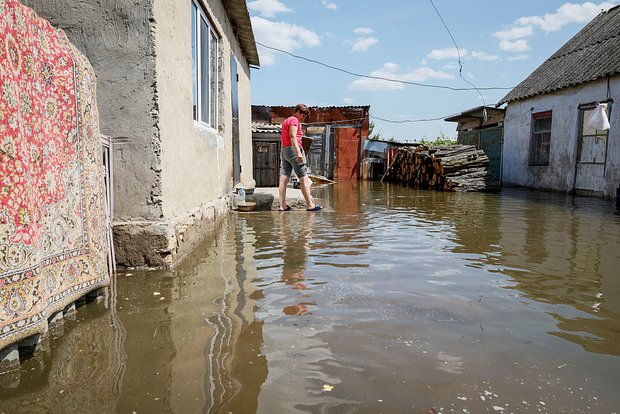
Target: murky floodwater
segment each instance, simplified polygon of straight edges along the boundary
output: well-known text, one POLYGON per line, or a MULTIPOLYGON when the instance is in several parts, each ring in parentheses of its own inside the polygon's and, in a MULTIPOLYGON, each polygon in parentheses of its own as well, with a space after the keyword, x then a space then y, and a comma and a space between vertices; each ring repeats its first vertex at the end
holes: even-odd
POLYGON ((433 406, 438 412, 567 413, 620 413, 620 218, 609 201, 506 189, 502 194, 453 194, 426 192, 375 183, 343 183, 316 190, 328 208, 316 214, 303 211, 234 214, 213 240, 207 242, 174 271, 130 271, 119 273, 115 288, 105 304, 90 304, 78 309, 78 321, 65 321, 64 333, 52 337, 50 350, 24 364, 19 376, 2 384, 0 412, 195 413, 426 413, 433 406))

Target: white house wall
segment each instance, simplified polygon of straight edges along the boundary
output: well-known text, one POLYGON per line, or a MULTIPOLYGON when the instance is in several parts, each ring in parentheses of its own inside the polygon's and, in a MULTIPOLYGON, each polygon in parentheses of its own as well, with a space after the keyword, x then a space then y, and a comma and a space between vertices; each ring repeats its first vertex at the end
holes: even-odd
POLYGON ((191 13, 190 0, 156 0, 154 13, 156 24, 155 40, 157 88, 159 107, 159 130, 162 148, 161 155, 163 208, 164 217, 170 219, 191 215, 194 210, 224 197, 233 190, 233 153, 230 56, 232 50, 238 62, 239 84, 240 139, 242 174, 242 182, 252 179, 251 116, 249 66, 234 35, 224 8, 219 0, 205 2, 205 11, 215 30, 222 36, 219 45, 219 125, 218 130, 198 125, 192 118, 192 96, 191 13))
MULTIPOLYGON (((574 190, 575 171, 577 155, 579 127, 579 105, 607 100, 607 80, 601 80, 577 87, 567 88, 560 91, 523 100, 510 102, 507 106, 504 127, 503 165, 502 178, 504 185, 515 185, 553 191, 570 192, 574 190), (552 110, 550 157, 548 166, 529 166, 532 119, 532 113, 552 110)), ((605 197, 614 197, 620 181, 620 108, 613 106, 611 112, 604 191, 605 197)), ((610 98, 620 96, 620 78, 614 78, 609 82, 610 98)))

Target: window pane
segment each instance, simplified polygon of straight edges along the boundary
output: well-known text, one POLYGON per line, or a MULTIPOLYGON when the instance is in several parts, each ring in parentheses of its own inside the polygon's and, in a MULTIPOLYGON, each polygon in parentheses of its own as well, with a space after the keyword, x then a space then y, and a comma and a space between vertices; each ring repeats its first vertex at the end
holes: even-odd
POLYGON ((192 87, 193 109, 193 119, 197 121, 198 93, 198 86, 197 63, 197 29, 196 25, 197 11, 196 7, 192 2, 191 21, 191 31, 192 63, 192 87))
POLYGON ((550 151, 551 131, 552 119, 549 112, 549 115, 542 116, 542 114, 533 114, 533 120, 532 135, 530 153, 530 165, 549 165, 550 151))
POLYGON ((211 32, 211 45, 211 66, 210 70, 211 76, 210 98, 211 118, 211 125, 215 128, 217 128, 217 103, 218 93, 217 95, 218 87, 217 83, 218 79, 217 73, 218 65, 217 63, 218 55, 217 51, 218 47, 218 41, 217 37, 214 32, 211 32))
POLYGON ((209 29, 207 24, 202 17, 200 20, 200 121, 209 124, 209 76, 209 53, 210 49, 209 44, 209 29))
POLYGON ((550 131, 551 129, 551 118, 546 118, 544 119, 536 120, 534 126, 534 131, 537 132, 541 132, 550 131))

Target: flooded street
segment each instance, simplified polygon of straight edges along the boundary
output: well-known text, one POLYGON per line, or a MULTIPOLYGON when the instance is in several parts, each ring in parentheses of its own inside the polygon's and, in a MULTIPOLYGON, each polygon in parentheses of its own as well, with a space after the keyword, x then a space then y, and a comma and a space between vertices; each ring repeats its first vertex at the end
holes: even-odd
POLYGON ((429 192, 371 182, 354 182, 319 188, 315 195, 327 208, 315 214, 299 210, 231 214, 216 235, 173 271, 121 271, 106 302, 79 307, 76 321, 65 321, 64 331, 51 336, 49 350, 25 363, 17 376, 2 382, 0 413, 92 412, 101 413, 427 413, 432 406, 440 413, 620 413, 620 218, 612 201, 508 189, 499 194, 465 194, 429 192))

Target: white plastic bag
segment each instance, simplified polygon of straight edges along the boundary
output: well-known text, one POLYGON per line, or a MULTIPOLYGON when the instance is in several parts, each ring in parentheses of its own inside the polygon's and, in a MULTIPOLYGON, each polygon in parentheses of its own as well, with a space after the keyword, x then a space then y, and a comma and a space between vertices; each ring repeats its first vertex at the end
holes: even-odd
POLYGON ((610 124, 606 113, 607 105, 606 103, 602 103, 597 106, 588 120, 588 125, 592 128, 599 130, 610 130, 610 124))

